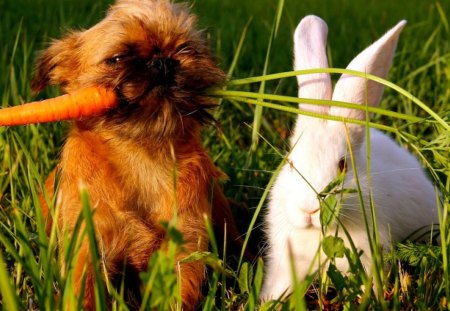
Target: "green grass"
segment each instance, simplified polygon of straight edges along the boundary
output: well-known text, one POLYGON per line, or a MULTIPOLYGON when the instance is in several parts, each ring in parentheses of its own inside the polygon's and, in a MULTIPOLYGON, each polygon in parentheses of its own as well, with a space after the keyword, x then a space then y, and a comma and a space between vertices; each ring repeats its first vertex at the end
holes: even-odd
MULTIPOLYGON (((276 12, 279 2, 271 0, 241 1, 195 0, 192 9, 197 14, 223 69, 231 73, 231 81, 226 91, 215 92, 222 100, 216 114, 222 130, 211 127, 205 131, 204 140, 215 161, 230 178, 225 187, 227 195, 236 202, 234 209, 238 224, 253 252, 258 253, 264 251, 264 238, 261 228, 268 190, 274 175, 288 149, 287 140, 298 110, 295 100, 296 84, 292 72, 292 34, 299 20, 305 15, 315 13, 328 22, 330 67, 343 68, 361 50, 401 19, 408 19, 408 24, 401 36, 394 63, 380 109, 375 109, 371 126, 382 128, 419 158, 442 194, 445 202, 441 210, 441 246, 425 247, 406 244, 388 256, 393 264, 388 274, 379 276, 384 281, 386 298, 360 289, 371 280, 360 268, 354 251, 341 249, 352 264, 350 272, 344 275, 329 268, 327 276, 315 283, 315 291, 300 280, 293 296, 282 307, 286 309, 320 308, 329 303, 350 310, 369 307, 376 309, 448 309, 450 296, 449 271, 450 222, 449 218, 450 198, 450 1, 364 1, 360 0, 312 1, 285 0, 281 17, 277 19, 276 12), (398 269, 398 258, 410 263, 406 269, 398 269), (318 306, 316 296, 327 297, 318 306), (273 73, 279 75, 250 78, 273 73)), ((71 269, 79 241, 55 230, 47 237, 39 207, 38 193, 42 191, 42 182, 55 164, 66 133, 65 123, 0 129, 0 303, 5 309, 16 310, 39 308, 43 310, 60 309, 69 305, 74 309, 78 308, 81 298, 75 297, 71 282, 71 269), (56 248, 56 235, 62 236, 64 247, 61 251, 56 248), (67 263, 61 273, 60 261, 67 263)), ((0 105, 6 106, 33 99, 30 88, 32 65, 37 51, 45 47, 51 38, 60 37, 67 29, 89 27, 101 18, 110 1, 67 0, 0 1, 0 105)), ((201 308, 226 310, 241 307, 246 310, 254 310, 263 279, 263 260, 244 262, 237 268, 232 259, 217 252, 219 242, 213 240, 210 253, 192 254, 187 260, 204 260, 210 267, 201 308)), ((149 272, 143 275, 143 296, 146 303, 142 308, 178 306, 179 299, 174 262, 174 250, 181 244, 176 231, 169 225, 171 245, 167 253, 157 252, 149 262, 149 272)), ((115 298, 111 309, 126 310, 119 287, 116 291, 108 283, 106 288, 97 287, 99 309, 106 308, 102 297, 109 295, 115 298)), ((79 220, 89 223, 91 217, 86 200, 86 211, 79 220)), ((57 94, 57 89, 49 89, 38 97, 48 97, 57 94)), ((94 231, 78 233, 87 236, 95 247, 94 231)), ((270 302, 260 308, 271 309, 270 302)), ((334 70, 333 79, 339 77, 334 70)))

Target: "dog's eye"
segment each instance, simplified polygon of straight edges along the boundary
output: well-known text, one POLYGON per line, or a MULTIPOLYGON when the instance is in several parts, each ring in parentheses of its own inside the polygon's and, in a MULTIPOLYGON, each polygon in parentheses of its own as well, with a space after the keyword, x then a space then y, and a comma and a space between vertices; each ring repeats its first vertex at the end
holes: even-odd
POLYGON ((188 43, 186 43, 179 45, 176 49, 176 54, 191 54, 195 52, 194 48, 188 43))
POLYGON ((114 57, 107 58, 105 62, 109 65, 116 65, 123 62, 126 58, 126 55, 122 54, 118 54, 116 55, 112 56, 114 57))
POLYGON ((338 163, 338 168, 340 173, 343 173, 347 171, 347 163, 345 158, 341 158, 339 162, 338 163))

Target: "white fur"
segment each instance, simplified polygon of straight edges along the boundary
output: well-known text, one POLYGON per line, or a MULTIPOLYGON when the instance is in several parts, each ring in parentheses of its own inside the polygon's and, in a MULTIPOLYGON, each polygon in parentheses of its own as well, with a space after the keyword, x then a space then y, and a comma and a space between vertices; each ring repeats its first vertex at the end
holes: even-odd
MULTIPOLYGON (((337 176, 339 159, 347 157, 348 169, 344 183, 345 188, 357 189, 348 153, 346 128, 351 139, 355 162, 366 209, 370 211, 369 192, 373 195, 380 245, 388 249, 392 241, 399 241, 421 227, 437 223, 435 189, 426 176, 417 159, 383 133, 374 129, 370 129, 370 159, 371 175, 367 177, 367 161, 365 133, 364 127, 340 122, 323 120, 299 115, 292 140, 292 150, 289 156, 289 162, 282 169, 272 189, 266 222, 269 249, 267 255, 266 276, 261 297, 265 299, 278 298, 284 293, 288 293, 292 283, 291 258, 299 279, 304 279, 309 271, 314 272, 319 266, 319 261, 314 261, 320 246, 321 230, 318 194, 337 176)), ((333 95, 329 74, 316 74, 298 76, 300 98, 330 99, 361 104, 378 105, 383 92, 383 86, 357 77, 343 75, 337 83, 333 95)), ((326 23, 316 16, 307 16, 300 23, 295 33, 295 69, 324 68, 328 66, 325 52, 327 29, 326 23)), ((357 56, 349 65, 349 69, 370 73, 385 78, 391 65, 398 37, 406 22, 402 21, 382 37, 357 56)), ((354 193, 346 195, 340 215, 340 219, 350 235, 357 248, 363 250, 362 262, 367 269, 371 269, 371 254, 358 195, 354 193)), ((349 109, 300 104, 300 108, 327 114, 364 119, 366 114, 349 109)), ((344 271, 347 267, 346 259, 337 262, 338 268, 344 271)), ((350 246, 341 229, 338 235, 350 246)), ((319 258, 324 259, 323 253, 319 258)))

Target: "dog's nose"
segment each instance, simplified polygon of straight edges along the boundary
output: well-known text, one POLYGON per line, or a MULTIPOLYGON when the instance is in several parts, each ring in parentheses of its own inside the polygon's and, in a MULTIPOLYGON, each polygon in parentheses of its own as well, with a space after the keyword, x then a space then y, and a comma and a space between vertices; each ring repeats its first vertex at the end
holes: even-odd
POLYGON ((152 58, 147 65, 150 70, 154 74, 157 81, 162 84, 166 84, 172 82, 175 74, 176 68, 179 64, 179 61, 172 58, 166 58, 160 57, 162 58, 152 58))

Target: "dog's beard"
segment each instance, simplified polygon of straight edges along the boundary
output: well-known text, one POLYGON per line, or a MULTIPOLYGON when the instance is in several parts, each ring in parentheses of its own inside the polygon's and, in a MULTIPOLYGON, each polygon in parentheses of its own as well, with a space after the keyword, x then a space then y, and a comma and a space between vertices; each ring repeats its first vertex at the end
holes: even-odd
MULTIPOLYGON (((131 128, 126 132, 132 136, 152 136, 156 139, 164 139, 172 135, 179 135, 191 130, 197 124, 212 123, 214 119, 210 112, 216 104, 209 98, 203 94, 206 88, 214 85, 207 81, 199 81, 200 72, 186 68, 180 68, 177 60, 171 59, 165 59, 166 64, 157 64, 157 68, 147 65, 140 67, 134 65, 125 67, 113 87, 118 93, 120 100, 119 108, 108 113, 102 124, 117 125, 124 126, 129 123, 131 128)), ((220 72, 217 77, 221 77, 220 72)))

